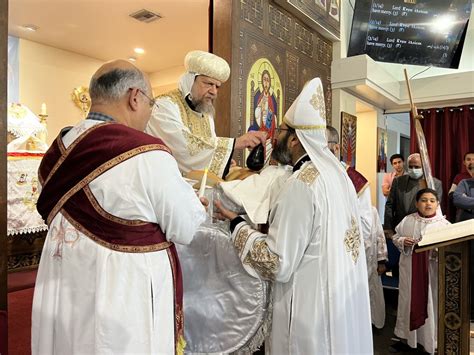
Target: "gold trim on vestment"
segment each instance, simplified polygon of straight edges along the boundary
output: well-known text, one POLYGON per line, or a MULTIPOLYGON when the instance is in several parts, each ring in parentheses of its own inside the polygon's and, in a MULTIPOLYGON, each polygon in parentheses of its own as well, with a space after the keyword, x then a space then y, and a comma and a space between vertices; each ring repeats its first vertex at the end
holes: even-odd
POLYGON ((229 146, 233 140, 232 138, 223 138, 219 137, 217 140, 217 146, 210 164, 209 170, 214 173, 218 176, 221 176, 221 167, 225 168, 226 163, 227 164, 230 153, 229 150, 229 146))
POLYGON ((325 124, 319 125, 295 125, 289 122, 285 115, 285 118, 284 116, 283 120, 287 125, 296 130, 296 129, 301 130, 324 130, 326 129, 326 125, 325 124))
POLYGON ((91 191, 89 186, 84 186, 83 190, 94 209, 98 214, 110 221, 120 224, 130 226, 142 226, 148 224, 149 222, 138 220, 129 220, 118 217, 111 214, 104 210, 100 205, 91 191))
MULTIPOLYGON (((178 270, 174 256, 170 249, 167 249, 167 252, 170 263, 171 268, 173 277, 174 304, 175 326, 175 353, 178 355, 184 354, 184 350, 186 346, 186 341, 184 340, 184 336, 183 332, 184 328, 184 316, 183 309, 176 309, 177 303, 178 305, 176 292, 177 288, 176 282, 177 280, 178 270)), ((183 299, 184 297, 184 288, 183 290, 183 299)), ((184 304, 181 306, 184 307, 184 304)))
POLYGON ((314 165, 315 164, 310 163, 301 171, 297 177, 297 179, 302 181, 307 184, 310 185, 314 182, 319 175, 320 174, 319 172, 314 165))
POLYGON ((242 227, 238 231, 233 243, 239 255, 239 257, 241 257, 246 244, 249 237, 250 236, 248 228, 242 227))
POLYGON ((121 252, 132 253, 141 253, 154 252, 164 250, 168 248, 174 244, 168 241, 155 244, 148 245, 142 246, 128 246, 117 244, 113 244, 105 241, 101 239, 96 236, 75 220, 62 208, 61 213, 75 229, 79 231, 90 239, 102 246, 108 249, 121 252))
POLYGON ((215 147, 214 140, 212 134, 210 122, 211 117, 207 114, 203 114, 193 111, 189 106, 179 89, 174 90, 158 97, 159 98, 168 98, 178 106, 183 125, 189 129, 189 132, 182 130, 183 135, 187 142, 187 148, 190 155, 193 156, 207 149, 214 149, 215 147))
POLYGON ((97 177, 117 165, 139 154, 155 150, 164 150, 169 152, 168 148, 161 144, 151 144, 138 147, 131 150, 123 153, 108 161, 104 163, 90 173, 78 183, 69 190, 57 203, 48 216, 47 221, 47 225, 49 225, 54 217, 59 211, 69 198, 81 189, 87 185, 97 177))
POLYGON ((68 156, 73 149, 78 143, 84 139, 87 134, 98 128, 108 124, 112 124, 114 122, 106 122, 104 123, 95 125, 91 127, 85 131, 74 140, 68 148, 65 148, 64 144, 62 140, 62 136, 60 133, 56 139, 58 146, 61 152, 61 156, 60 157, 51 170, 49 174, 43 183, 41 183, 43 187, 48 183, 50 179, 64 161, 68 156))
POLYGON ((250 265, 261 277, 267 280, 274 280, 279 268, 279 257, 269 249, 264 239, 254 242, 252 245, 244 260, 244 264, 250 265))
POLYGON ((369 187, 369 182, 366 182, 362 188, 360 189, 358 193, 357 194, 359 198, 363 192, 364 192, 367 187, 369 187))
POLYGON ((187 149, 190 156, 194 156, 200 153, 205 150, 213 150, 215 149, 214 145, 211 141, 212 138, 206 139, 207 138, 202 138, 193 134, 189 133, 189 132, 183 128, 182 133, 185 138, 187 143, 186 144, 187 149))
POLYGON ((355 217, 351 215, 351 226, 345 233, 344 243, 346 252, 350 253, 355 265, 357 263, 360 251, 361 239, 359 227, 355 217))
POLYGON ((312 95, 312 96, 309 102, 313 107, 316 110, 318 110, 323 120, 326 121, 326 111, 325 106, 324 95, 323 90, 321 85, 318 85, 316 89, 316 93, 312 95))

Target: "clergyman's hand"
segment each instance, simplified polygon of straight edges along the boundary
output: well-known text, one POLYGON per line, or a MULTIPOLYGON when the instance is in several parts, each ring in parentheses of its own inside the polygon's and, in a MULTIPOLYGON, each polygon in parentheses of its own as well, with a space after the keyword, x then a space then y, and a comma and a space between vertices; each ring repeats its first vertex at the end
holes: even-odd
POLYGON ((235 142, 235 149, 238 149, 253 148, 259 144, 263 144, 265 147, 266 141, 267 133, 263 131, 250 131, 237 138, 235 142))
POLYGON ((214 203, 215 210, 214 211, 214 217, 220 220, 227 220, 225 219, 231 220, 237 217, 239 215, 234 212, 223 207, 222 202, 218 200, 217 199, 214 203))
POLYGON ((377 271, 378 275, 381 275, 385 273, 387 269, 385 263, 386 262, 379 262, 378 264, 377 271))
POLYGON ((201 203, 204 207, 207 213, 208 210, 209 202, 209 201, 206 197, 200 197, 199 199, 201 203))

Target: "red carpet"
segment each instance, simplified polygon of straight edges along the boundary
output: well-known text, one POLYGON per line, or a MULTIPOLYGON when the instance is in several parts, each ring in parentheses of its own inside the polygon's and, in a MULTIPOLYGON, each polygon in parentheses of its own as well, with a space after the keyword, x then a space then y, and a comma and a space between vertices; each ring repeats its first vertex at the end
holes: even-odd
POLYGON ((18 272, 12 272, 8 274, 8 355, 27 355, 31 354, 31 312, 34 288, 37 273, 37 269, 18 272))
POLYGON ((9 355, 27 355, 31 354, 31 311, 34 288, 28 288, 22 290, 8 293, 8 341, 9 355))

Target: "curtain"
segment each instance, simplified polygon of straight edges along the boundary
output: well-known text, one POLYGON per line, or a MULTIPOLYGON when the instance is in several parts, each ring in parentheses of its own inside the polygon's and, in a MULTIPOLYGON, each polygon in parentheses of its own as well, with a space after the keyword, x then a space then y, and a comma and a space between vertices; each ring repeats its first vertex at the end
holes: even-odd
MULTIPOLYGON (((466 105, 458 107, 436 108, 424 110, 419 110, 419 113, 425 117, 420 122, 424 132, 433 176, 441 180, 443 189, 443 196, 441 207, 443 212, 451 222, 454 222, 455 214, 455 209, 448 197, 448 192, 455 176, 461 172, 466 171, 463 161, 464 154, 467 152, 474 152, 474 105, 466 105)), ((411 123, 410 132, 410 152, 419 152, 415 129, 415 125, 411 123)))

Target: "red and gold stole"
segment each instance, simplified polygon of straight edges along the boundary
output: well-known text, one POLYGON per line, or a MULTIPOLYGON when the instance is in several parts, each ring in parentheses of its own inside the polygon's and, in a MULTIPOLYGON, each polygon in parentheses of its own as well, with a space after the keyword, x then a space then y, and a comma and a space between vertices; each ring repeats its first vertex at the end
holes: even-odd
POLYGON ((100 206, 88 186, 90 182, 105 172, 124 161, 142 153, 159 150, 171 153, 167 146, 159 139, 121 124, 113 123, 102 123, 94 126, 84 132, 66 149, 60 133, 46 153, 39 168, 39 179, 42 185, 42 190, 37 203, 37 210, 49 226, 54 217, 60 212, 75 228, 97 243, 107 248, 121 252, 142 253, 166 250, 172 267, 175 295, 175 336, 177 353, 181 352, 184 347, 183 317, 182 306, 183 291, 181 270, 177 253, 174 244, 168 241, 158 224, 138 220, 127 220, 111 215, 100 206))
POLYGON ((347 165, 346 170, 346 171, 355 188, 356 192, 359 197, 362 192, 363 192, 368 185, 368 181, 363 175, 353 168, 347 165))

